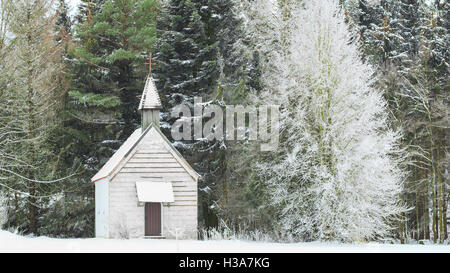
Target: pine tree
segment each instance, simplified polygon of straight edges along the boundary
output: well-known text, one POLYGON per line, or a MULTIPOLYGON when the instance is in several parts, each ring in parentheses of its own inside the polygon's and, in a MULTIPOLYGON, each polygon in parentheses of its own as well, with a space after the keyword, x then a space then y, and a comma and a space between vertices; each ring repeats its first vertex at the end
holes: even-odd
POLYGON ((68 112, 72 119, 67 121, 74 147, 73 153, 82 162, 86 172, 84 179, 88 180, 95 170, 98 170, 139 124, 139 117, 137 113, 138 96, 142 91, 147 69, 143 63, 152 49, 155 38, 155 17, 158 10, 158 3, 153 0, 113 1, 97 0, 99 1, 83 1, 80 7, 80 14, 77 19, 76 30, 76 44, 69 57, 72 76, 72 85, 69 94, 69 107, 68 112))
POLYGON ((60 70, 60 90, 64 93, 59 110, 59 117, 63 122, 51 132, 51 147, 57 154, 57 164, 54 171, 61 174, 77 173, 64 181, 59 200, 54 201, 52 206, 44 211, 43 219, 47 224, 41 228, 41 233, 62 237, 92 237, 94 232, 94 188, 89 178, 102 166, 129 135, 139 124, 139 118, 136 113, 138 99, 137 95, 141 93, 147 70, 143 64, 155 40, 154 29, 155 17, 157 6, 155 1, 117 1, 92 0, 81 2, 78 14, 75 19, 74 36, 72 41, 72 29, 70 20, 67 16, 67 6, 64 1, 60 1, 56 26, 60 43, 65 46, 61 56, 67 68, 60 70))
POLYGON ((56 29, 62 37, 58 37, 57 39, 58 41, 68 34, 72 33, 71 32, 72 23, 68 13, 69 13, 69 8, 65 0, 59 0, 57 10, 57 14, 58 18, 56 21, 56 29))
POLYGON ((82 24, 78 25, 77 34, 82 43, 75 51, 77 58, 83 63, 87 63, 90 67, 89 71, 90 77, 82 77, 77 83, 77 91, 70 94, 81 102, 85 100, 89 105, 107 108, 111 108, 115 112, 107 123, 121 122, 120 140, 129 136, 137 124, 138 117, 136 107, 136 97, 140 91, 143 80, 142 69, 136 69, 134 65, 143 63, 144 59, 142 55, 150 51, 155 40, 154 29, 154 21, 157 9, 156 2, 151 0, 134 1, 106 1, 101 7, 101 11, 94 15, 92 9, 88 9, 87 20, 82 24))
MULTIPOLYGON (((448 145, 445 128, 448 123, 446 112, 449 106, 447 96, 449 83, 448 78, 449 57, 448 48, 450 41, 448 37, 448 30, 444 26, 444 19, 445 13, 440 13, 439 6, 427 5, 422 5, 421 10, 419 39, 418 54, 417 58, 408 72, 405 90, 402 95, 406 94, 411 96, 404 96, 409 105, 417 110, 415 115, 407 115, 411 124, 416 128, 416 138, 412 140, 414 144, 425 150, 424 157, 430 159, 425 161, 420 159, 418 161, 429 170, 426 190, 431 191, 431 224, 434 242, 443 242, 447 237, 446 208, 445 195, 446 189, 443 177, 444 173, 442 160, 445 156, 448 145)), ((428 211, 425 216, 428 217, 428 211)))
MULTIPOLYGON (((226 96, 222 87, 226 86, 227 94, 236 88, 238 80, 237 71, 242 65, 242 60, 233 55, 235 38, 240 36, 238 27, 240 23, 235 17, 233 11, 233 1, 204 0, 200 1, 180 0, 171 0, 166 3, 163 10, 163 14, 158 23, 158 30, 159 40, 157 44, 156 67, 153 75, 162 99, 164 110, 162 116, 161 128, 171 140, 170 129, 176 119, 170 116, 171 109, 178 104, 184 103, 190 106, 192 112, 195 97, 201 97, 203 101, 223 105, 226 96)), ((174 142, 174 144, 203 177, 200 183, 200 217, 208 227, 217 225, 216 211, 210 208, 216 208, 223 191, 226 167, 225 150, 226 146, 223 139, 210 141, 204 138, 201 140, 174 142)), ((207 121, 209 117, 202 117, 203 122, 207 121)))

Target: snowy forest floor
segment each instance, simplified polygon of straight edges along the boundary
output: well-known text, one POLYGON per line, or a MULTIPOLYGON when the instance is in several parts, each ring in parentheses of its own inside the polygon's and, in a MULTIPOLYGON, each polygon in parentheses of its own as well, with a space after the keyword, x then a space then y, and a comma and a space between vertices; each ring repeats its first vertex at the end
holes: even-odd
POLYGON ((127 252, 180 253, 199 253, 203 252, 214 253, 230 252, 255 253, 262 253, 266 252, 271 253, 303 253, 308 252, 318 253, 322 252, 331 253, 338 253, 342 252, 347 253, 371 253, 386 252, 393 253, 397 252, 401 253, 406 252, 435 252, 450 253, 450 245, 439 245, 427 244, 423 245, 415 244, 409 244, 405 245, 397 244, 366 243, 350 244, 317 242, 305 243, 277 243, 257 242, 230 240, 215 240, 207 241, 185 240, 173 240, 131 239, 127 240, 115 239, 99 239, 95 238, 81 239, 57 239, 45 237, 26 237, 0 230, 0 252, 127 252))

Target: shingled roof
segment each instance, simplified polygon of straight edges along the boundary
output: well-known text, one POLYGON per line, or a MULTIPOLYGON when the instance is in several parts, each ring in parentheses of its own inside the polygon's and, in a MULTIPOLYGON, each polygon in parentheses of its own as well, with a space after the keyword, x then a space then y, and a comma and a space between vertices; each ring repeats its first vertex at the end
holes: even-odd
POLYGON ((146 82, 142 95, 138 109, 138 110, 149 109, 162 109, 162 107, 160 99, 158 94, 152 77, 148 75, 146 82))
POLYGON ((105 178, 112 174, 116 168, 120 165, 123 160, 128 160, 132 151, 136 148, 139 143, 149 131, 154 130, 161 138, 167 149, 187 172, 196 180, 200 178, 200 176, 189 164, 159 129, 160 128, 150 125, 143 133, 141 128, 137 128, 134 132, 122 145, 114 154, 104 165, 96 174, 90 181, 95 182, 105 178))

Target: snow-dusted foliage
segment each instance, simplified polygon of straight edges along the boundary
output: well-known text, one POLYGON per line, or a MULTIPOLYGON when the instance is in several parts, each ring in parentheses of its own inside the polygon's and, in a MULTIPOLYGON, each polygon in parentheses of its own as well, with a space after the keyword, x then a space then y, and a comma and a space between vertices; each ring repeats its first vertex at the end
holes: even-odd
POLYGON ((2 192, 0 190, 0 230, 3 224, 4 225, 6 223, 8 215, 7 213, 8 211, 8 206, 7 208, 8 202, 7 204, 7 199, 6 195, 2 192))
POLYGON ((255 99, 255 103, 275 104, 280 106, 280 144, 277 152, 261 155, 257 164, 257 174, 265 182, 271 204, 279 211, 279 228, 286 234, 293 234, 304 240, 334 240, 355 241, 375 238, 386 235, 390 229, 392 220, 404 210, 399 198, 402 189, 404 173, 398 165, 402 159, 402 151, 398 145, 399 133, 388 128, 386 104, 381 91, 374 88, 374 69, 360 59, 357 36, 348 28, 337 0, 306 0, 302 1, 288 0, 281 1, 257 0, 242 8, 247 31, 263 56, 262 73, 263 90, 255 99))

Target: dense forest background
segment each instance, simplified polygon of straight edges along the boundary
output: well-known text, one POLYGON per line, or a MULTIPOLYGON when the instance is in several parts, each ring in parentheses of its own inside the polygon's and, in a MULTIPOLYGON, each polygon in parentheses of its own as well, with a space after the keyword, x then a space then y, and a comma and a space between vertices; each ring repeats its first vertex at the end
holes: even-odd
MULTIPOLYGON (((266 51, 249 31, 249 19, 256 14, 251 1, 213 0, 82 0, 74 17, 69 16, 67 0, 0 0, 0 186, 3 228, 23 233, 56 237, 94 237, 94 186, 90 179, 140 124, 137 106, 148 71, 146 64, 152 51, 154 58, 153 74, 164 108, 161 115, 161 128, 170 140, 170 127, 174 120, 170 115, 171 108, 181 102, 193 106, 194 95, 217 105, 252 104, 268 85, 266 76, 268 67, 279 66, 266 49, 281 50, 272 44, 265 45, 266 51)), ((340 4, 348 28, 359 36, 358 47, 361 60, 375 68, 376 77, 372 85, 383 92, 383 97, 387 102, 390 128, 401 131, 400 147, 405 156, 399 164, 405 172, 400 197, 405 208, 394 221, 387 237, 405 242, 428 239, 438 243, 448 239, 450 189, 449 174, 449 84, 450 5, 447 1, 403 0, 341 0, 340 4)), ((174 144, 203 178, 199 183, 199 224, 201 228, 229 229, 240 232, 261 232, 276 240, 286 239, 286 228, 280 231, 277 224, 284 215, 277 212, 281 204, 269 203, 271 187, 265 182, 268 178, 252 162, 266 162, 272 156, 254 152, 256 148, 250 145, 244 149, 245 143, 203 139, 174 144)), ((301 5, 301 1, 275 0, 286 21, 294 13, 292 5, 301 5)), ((300 239, 343 239, 336 233, 324 237, 300 236, 300 239)), ((270 32, 271 28, 261 20, 262 28, 270 32)))

